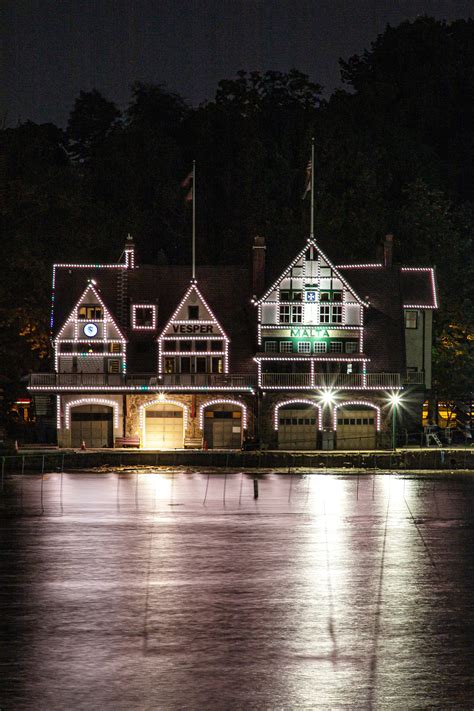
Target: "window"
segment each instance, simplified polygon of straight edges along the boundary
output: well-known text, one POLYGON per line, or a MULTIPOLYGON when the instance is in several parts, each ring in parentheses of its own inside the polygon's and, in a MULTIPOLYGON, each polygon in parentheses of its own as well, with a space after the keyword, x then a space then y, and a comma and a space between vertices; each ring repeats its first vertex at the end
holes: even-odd
POLYGON ((199 306, 197 305, 189 305, 188 308, 188 320, 198 320, 199 318, 199 306))
POLYGON ((204 357, 196 357, 196 373, 205 373, 207 372, 206 363, 207 359, 204 357))
POLYGON ((326 302, 330 301, 330 293, 326 291, 327 292, 321 292, 320 297, 320 301, 322 302, 326 302))
POLYGON ((416 329, 417 327, 417 320, 418 315, 417 311, 416 311, 409 310, 405 311, 405 328, 408 329, 416 329))
POLYGON ((314 345, 314 353, 326 353, 327 349, 327 344, 324 342, 315 342, 314 345))
POLYGON ((330 306, 328 305, 321 305, 320 308, 320 323, 330 323, 330 306))
POLYGON ((336 305, 332 307, 332 322, 335 323, 342 323, 342 306, 336 306, 336 305))
POLYGON ((290 295, 289 291, 285 290, 284 291, 280 291, 280 301, 289 301, 290 299, 290 295))
POLYGON ((353 364, 351 363, 347 363, 347 374, 352 374, 353 372, 353 364))
POLYGON ((310 354, 311 352, 311 343, 309 342, 298 342, 298 353, 305 353, 310 354))
POLYGON ((334 291, 333 294, 333 301, 336 302, 342 302, 342 291, 334 291))
POLYGON ((285 323, 302 323, 302 313, 303 307, 300 305, 290 305, 284 304, 280 306, 280 322, 285 323))
POLYGON ((191 371, 191 358, 189 357, 181 357, 180 360, 180 372, 183 373, 190 373, 191 371))
POLYGON ((198 351, 206 351, 207 349, 207 341, 205 340, 196 340, 195 343, 195 350, 198 351))
POLYGON ((292 353, 293 351, 293 345, 292 341, 281 341, 280 344, 280 352, 285 353, 292 353))
POLYGON ((132 327, 135 329, 152 329, 156 327, 156 307, 152 305, 134 305, 132 307, 132 327))
POLYGON ((277 350, 277 342, 275 341, 266 341, 265 344, 265 352, 276 352, 277 350))
POLYGON ((120 353, 122 349, 122 344, 120 343, 108 343, 108 352, 111 353, 120 353))
POLYGON ((330 352, 338 353, 342 353, 343 351, 343 342, 333 341, 330 344, 330 352))
POLYGON ((83 304, 79 307, 78 314, 79 319, 97 320, 103 318, 103 314, 102 307, 96 304, 92 305, 83 304))
POLYGON ((345 344, 345 349, 346 353, 354 353, 358 352, 358 345, 357 341, 347 341, 345 344))
POLYGON ((211 365, 212 373, 222 373, 223 369, 222 358, 218 357, 213 357, 211 360, 211 365))
POLYGON ((183 340, 179 341, 179 350, 182 351, 191 351, 192 349, 192 341, 190 340, 183 340))
POLYGON ((163 346, 163 350, 172 352, 176 351, 176 347, 177 345, 176 341, 172 340, 168 340, 164 342, 163 346))
POLYGON ((290 323, 291 321, 291 307, 288 305, 280 305, 280 310, 279 308, 280 316, 280 322, 285 323, 290 323))
POLYGON ((224 347, 223 345, 223 341, 213 340, 211 342, 211 351, 222 351, 224 347))

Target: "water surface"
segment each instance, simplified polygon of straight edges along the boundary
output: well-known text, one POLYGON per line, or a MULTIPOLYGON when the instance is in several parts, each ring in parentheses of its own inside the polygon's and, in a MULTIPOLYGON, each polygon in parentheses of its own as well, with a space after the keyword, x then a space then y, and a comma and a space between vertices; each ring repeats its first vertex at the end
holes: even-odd
POLYGON ((454 474, 419 475, 271 474, 258 478, 259 499, 254 499, 253 474, 161 472, 80 474, 11 477, 0 500, 0 709, 8 709, 391 709, 474 709, 473 652, 474 476, 454 474))

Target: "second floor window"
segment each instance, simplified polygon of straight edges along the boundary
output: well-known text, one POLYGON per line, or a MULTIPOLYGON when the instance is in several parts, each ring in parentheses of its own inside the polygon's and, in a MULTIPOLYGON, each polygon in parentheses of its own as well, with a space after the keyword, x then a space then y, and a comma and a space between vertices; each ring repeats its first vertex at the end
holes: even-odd
POLYGON ((342 323, 342 305, 320 304, 320 323, 342 323))
POLYGON ((103 311, 101 305, 90 305, 84 304, 79 307, 78 314, 78 319, 98 320, 103 318, 103 311))
POLYGON ((280 323, 302 323, 302 313, 303 309, 302 305, 284 304, 280 304, 280 323))

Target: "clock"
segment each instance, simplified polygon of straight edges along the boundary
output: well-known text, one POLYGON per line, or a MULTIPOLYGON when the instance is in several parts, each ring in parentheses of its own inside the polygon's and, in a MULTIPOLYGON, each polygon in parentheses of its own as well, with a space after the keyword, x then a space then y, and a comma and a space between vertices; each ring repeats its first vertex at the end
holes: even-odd
POLYGON ((94 323, 88 323, 84 325, 83 330, 84 334, 89 338, 92 338, 96 336, 98 332, 98 328, 96 324, 94 323))

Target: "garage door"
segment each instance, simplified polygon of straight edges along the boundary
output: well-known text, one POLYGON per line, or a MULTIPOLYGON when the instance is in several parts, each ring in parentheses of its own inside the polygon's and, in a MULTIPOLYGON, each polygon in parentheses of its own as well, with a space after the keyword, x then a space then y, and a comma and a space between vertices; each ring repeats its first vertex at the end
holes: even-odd
POLYGON ((85 406, 79 406, 71 409, 71 443, 72 447, 79 448, 85 441, 85 445, 92 448, 111 447, 113 443, 113 411, 111 407, 99 405, 89 405, 85 406))
POLYGON ((204 427, 204 438, 209 448, 227 448, 240 449, 242 438, 242 412, 234 406, 225 404, 213 406, 205 410, 204 427))
POLYGON ((171 449, 182 448, 184 435, 183 426, 183 409, 173 405, 163 405, 158 408, 148 409, 145 410, 145 442, 144 446, 149 449, 171 449))
POLYGON ((297 450, 314 450, 317 446, 318 423, 317 416, 317 410, 313 408, 302 407, 301 409, 292 407, 292 409, 280 408, 279 414, 278 445, 279 449, 297 450))
POLYGON ((376 411, 372 409, 363 410, 339 409, 337 419, 337 434, 336 443, 337 449, 345 449, 349 450, 358 449, 375 449, 376 445, 376 411))

